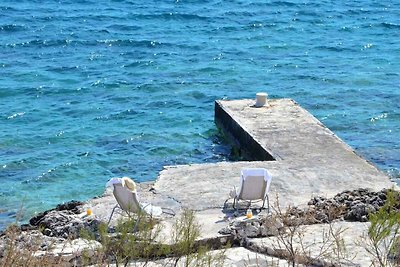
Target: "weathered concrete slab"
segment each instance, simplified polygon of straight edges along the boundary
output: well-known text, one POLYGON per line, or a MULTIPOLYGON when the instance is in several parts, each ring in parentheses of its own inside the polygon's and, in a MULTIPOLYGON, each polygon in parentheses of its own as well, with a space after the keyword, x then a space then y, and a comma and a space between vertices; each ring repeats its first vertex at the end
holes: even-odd
MULTIPOLYGON (((332 185, 355 187, 356 186, 374 184, 379 188, 389 187, 393 185, 387 176, 370 163, 356 154, 353 149, 345 143, 308 112, 292 100, 288 99, 269 100, 270 105, 259 108, 253 107, 254 100, 216 101, 216 123, 237 140, 241 140, 240 134, 232 125, 236 124, 240 128, 245 130, 252 140, 256 142, 260 149, 264 150, 269 154, 273 156, 275 160, 281 162, 289 169, 297 173, 311 185, 318 181, 318 187, 332 188, 332 185)), ((238 144, 246 151, 247 143, 239 142, 238 144)), ((258 158, 257 154, 253 153, 253 157, 258 158)))
MULTIPOLYGON (((293 247, 299 254, 308 255, 316 259, 323 260, 329 263, 334 263, 338 266, 370 266, 374 259, 366 250, 366 238, 368 234, 368 229, 369 223, 351 222, 334 222, 336 223, 328 224, 304 225, 297 230, 302 234, 293 236, 293 247)), ((284 245, 279 237, 275 237, 252 239, 249 242, 259 247, 273 251, 274 250, 284 249, 284 245)))
POLYGON ((345 174, 339 175, 323 168, 314 167, 302 168, 298 166, 289 166, 283 162, 273 161, 275 162, 267 161, 262 162, 256 161, 254 162, 224 162, 212 164, 199 164, 168 167, 161 171, 158 179, 155 184, 155 188, 158 193, 170 196, 184 207, 200 211, 209 209, 222 208, 232 188, 239 185, 239 177, 241 168, 256 167, 260 167, 267 168, 273 176, 270 190, 271 204, 274 204, 276 195, 279 195, 279 204, 283 207, 290 205, 295 205, 299 206, 304 205, 314 196, 322 196, 331 197, 340 192, 347 190, 356 189, 361 187, 375 190, 379 190, 383 188, 390 188, 393 184, 382 174, 383 180, 378 180, 379 176, 374 179, 367 180, 363 178, 357 179, 352 179, 352 176, 345 174))
MULTIPOLYGON (((83 210, 91 209, 93 214, 97 219, 101 221, 108 222, 112 211, 114 207, 117 203, 113 195, 111 186, 105 190, 103 195, 99 197, 91 199, 83 206, 83 210)), ((138 198, 140 202, 150 203, 154 205, 162 207, 166 207, 173 210, 174 212, 179 213, 180 209, 181 209, 180 204, 169 197, 161 194, 155 194, 153 190, 152 190, 154 183, 137 183, 138 189, 138 198)), ((112 220, 109 224, 114 225, 122 216, 127 216, 123 213, 117 213, 119 212, 113 214, 112 220)), ((167 218, 171 216, 169 216, 163 216, 167 218)))
MULTIPOLYGON (((353 179, 364 177, 365 180, 373 179, 389 181, 388 177, 379 171, 373 165, 357 155, 352 148, 345 143, 308 112, 292 100, 288 99, 269 100, 270 106, 258 108, 253 107, 254 100, 216 101, 215 110, 215 120, 218 125, 238 141, 243 139, 235 128, 244 129, 251 139, 255 141, 260 148, 265 151, 278 161, 283 161, 290 166, 299 166, 307 168, 315 168, 326 169, 342 177, 349 176, 353 179)), ((238 142, 242 149, 247 150, 248 143, 238 142)), ((263 160, 262 157, 252 152, 253 158, 263 160)))
MULTIPOLYGON (((213 263, 215 266, 234 267, 258 267, 262 266, 279 267, 287 267, 291 266, 284 260, 273 257, 258 254, 241 247, 231 248, 224 250, 218 250, 209 252, 210 255, 214 257, 219 254, 223 255, 222 260, 217 260, 209 265, 207 264, 202 264, 198 262, 194 261, 188 266, 214 266, 213 263)), ((177 263, 175 262, 175 258, 170 258, 147 262, 134 262, 126 266, 145 267, 143 266, 152 267, 180 267, 187 266, 184 257, 177 263)), ((114 264, 109 265, 112 267, 118 266, 114 264)), ((295 266, 303 267, 303 265, 297 265, 295 266)))
MULTIPOLYGON (((256 253, 248 250, 242 247, 234 248, 225 250, 225 255, 224 262, 223 266, 240 267, 257 267, 261 266, 282 267, 287 267, 292 266, 287 261, 277 258, 261 254, 256 253)), ((295 266, 302 267, 304 265, 299 264, 295 266)))

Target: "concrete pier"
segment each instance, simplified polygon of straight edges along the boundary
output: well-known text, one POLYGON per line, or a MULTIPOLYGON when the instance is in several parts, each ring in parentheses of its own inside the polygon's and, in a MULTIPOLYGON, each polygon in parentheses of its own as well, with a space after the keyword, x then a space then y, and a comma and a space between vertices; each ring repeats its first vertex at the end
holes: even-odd
POLYGON ((271 185, 271 194, 278 194, 281 206, 306 204, 309 199, 315 195, 331 197, 342 191, 356 189, 362 187, 377 190, 394 186, 388 176, 360 156, 319 121, 294 101, 289 99, 269 100, 269 106, 255 108, 253 100, 215 101, 215 120, 217 124, 234 142, 243 152, 258 161, 238 162, 230 162, 166 167, 160 174, 155 186, 158 192, 169 196, 183 205, 198 210, 222 207, 231 189, 239 184, 239 176, 241 168, 252 167, 263 167, 268 169, 273 177, 271 185))

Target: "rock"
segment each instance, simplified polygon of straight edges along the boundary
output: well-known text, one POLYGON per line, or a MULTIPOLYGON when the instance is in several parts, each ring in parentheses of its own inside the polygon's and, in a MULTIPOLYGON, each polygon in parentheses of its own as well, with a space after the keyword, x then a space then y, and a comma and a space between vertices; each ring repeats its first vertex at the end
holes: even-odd
POLYGON ((43 218, 45 216, 49 213, 55 211, 69 211, 73 213, 73 214, 77 214, 81 213, 80 209, 79 208, 85 203, 78 201, 76 201, 72 200, 72 201, 64 203, 65 204, 60 204, 54 209, 48 210, 44 212, 40 213, 36 216, 32 217, 29 222, 31 226, 38 226, 39 223, 43 218))
POLYGON ((274 216, 268 216, 268 217, 264 219, 262 224, 260 228, 260 235, 263 236, 275 236, 279 234, 279 232, 283 230, 284 229, 284 225, 283 223, 278 217, 274 216))
POLYGON ((259 227, 258 227, 255 225, 250 224, 246 224, 244 234, 245 232, 245 237, 256 237, 258 236, 260 231, 259 232, 259 227))
MULTIPOLYGON (((363 188, 359 188, 359 189, 351 191, 348 190, 337 194, 332 198, 314 197, 308 202, 308 208, 301 211, 297 208, 292 208, 288 213, 297 217, 304 223, 324 223, 338 219, 343 219, 351 221, 360 221, 365 222, 368 218, 369 214, 373 213, 380 209, 385 203, 386 195, 390 190, 385 189, 378 192, 373 192, 363 188)), ((397 198, 400 200, 399 192, 397 192, 397 198)), ((400 209, 400 205, 396 208, 400 209)))
POLYGON ((228 235, 232 234, 232 229, 228 226, 226 227, 225 227, 219 230, 218 233, 222 235, 228 235))
POLYGON ((269 215, 263 215, 265 216, 258 215, 260 216, 254 218, 250 220, 240 220, 240 219, 232 221, 227 227, 222 228, 219 232, 221 234, 228 235, 232 235, 237 240, 242 240, 248 238, 260 237, 264 237, 276 235, 281 231, 284 226, 282 222, 278 217, 269 215))
POLYGON ((50 247, 62 242, 62 239, 58 238, 51 237, 43 235, 40 231, 36 230, 23 231, 20 229, 7 229, 4 234, 0 238, 0 258, 3 256, 4 250, 7 247, 12 244, 16 249, 20 249, 25 250, 28 248, 31 250, 45 250, 50 247))
POLYGON ((328 220, 328 217, 324 212, 318 211, 317 211, 315 215, 315 219, 320 222, 322 223, 326 223, 330 220, 328 220))
POLYGON ((79 237, 81 230, 85 229, 95 233, 101 221, 88 217, 83 217, 74 213, 74 211, 68 210, 58 210, 56 209, 51 211, 46 212, 39 220, 35 220, 36 226, 43 229, 43 234, 48 236, 52 236, 64 238, 71 238, 73 239, 79 237))
POLYGON ((346 220, 353 221, 361 221, 362 217, 368 215, 368 210, 366 204, 362 203, 357 203, 357 204, 352 206, 349 212, 345 215, 344 219, 346 220))
POLYGON ((74 200, 67 202, 63 204, 60 204, 56 206, 56 210, 60 211, 67 210, 73 212, 74 214, 78 214, 82 212, 80 208, 84 203, 80 201, 77 201, 74 200))
POLYGON ((378 193, 378 197, 382 200, 385 201, 386 199, 386 193, 381 191, 381 192, 378 193))
POLYGON ((235 239, 242 239, 246 237, 245 229, 243 228, 238 228, 240 229, 235 229, 234 233, 235 239))

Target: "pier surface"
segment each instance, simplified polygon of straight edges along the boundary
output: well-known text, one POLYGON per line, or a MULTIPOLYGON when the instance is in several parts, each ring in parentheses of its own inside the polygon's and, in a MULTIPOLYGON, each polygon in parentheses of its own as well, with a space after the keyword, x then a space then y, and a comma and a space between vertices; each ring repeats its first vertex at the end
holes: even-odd
POLYGON ((239 176, 241 168, 258 167, 266 168, 272 173, 271 195, 278 195, 281 206, 306 204, 310 198, 317 195, 331 197, 340 192, 360 188, 366 188, 374 190, 379 190, 394 186, 388 176, 364 159, 355 153, 353 149, 346 144, 319 121, 294 101, 289 99, 269 100, 269 106, 257 108, 253 107, 254 100, 215 101, 215 120, 217 124, 236 144, 243 152, 258 161, 228 162, 167 167, 161 172, 155 186, 157 191, 169 196, 183 205, 196 210, 202 210, 222 207, 234 185, 239 186, 239 176))

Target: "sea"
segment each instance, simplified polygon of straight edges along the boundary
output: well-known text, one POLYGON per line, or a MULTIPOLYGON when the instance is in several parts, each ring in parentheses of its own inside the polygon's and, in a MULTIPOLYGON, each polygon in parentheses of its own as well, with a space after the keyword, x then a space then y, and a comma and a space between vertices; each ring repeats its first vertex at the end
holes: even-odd
POLYGON ((232 160, 230 146, 221 136, 214 123, 214 100, 254 98, 257 92, 267 92, 270 98, 292 98, 309 111, 359 153, 397 181, 400 177, 400 1, 356 0, 352 1, 190 0, 59 0, 0 0, 0 230, 13 222, 23 222, 35 214, 69 200, 86 200, 103 193, 106 181, 112 177, 128 176, 139 182, 154 180, 165 165, 215 162, 232 160))

